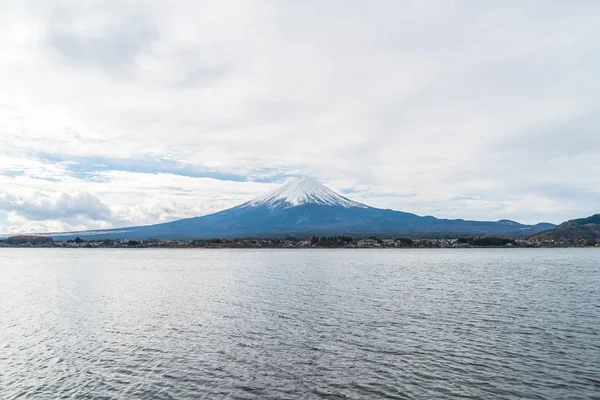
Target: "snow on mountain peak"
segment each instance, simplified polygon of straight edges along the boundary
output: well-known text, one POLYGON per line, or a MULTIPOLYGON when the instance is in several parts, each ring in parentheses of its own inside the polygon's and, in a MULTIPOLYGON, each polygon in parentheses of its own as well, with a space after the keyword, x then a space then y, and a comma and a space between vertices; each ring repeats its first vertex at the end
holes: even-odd
POLYGON ((362 208, 368 208, 363 204, 359 203, 346 198, 336 193, 312 178, 302 178, 293 180, 283 185, 282 187, 263 196, 257 197, 245 205, 252 206, 267 205, 272 208, 285 208, 292 207, 308 203, 332 206, 339 206, 347 208, 357 207, 362 208))

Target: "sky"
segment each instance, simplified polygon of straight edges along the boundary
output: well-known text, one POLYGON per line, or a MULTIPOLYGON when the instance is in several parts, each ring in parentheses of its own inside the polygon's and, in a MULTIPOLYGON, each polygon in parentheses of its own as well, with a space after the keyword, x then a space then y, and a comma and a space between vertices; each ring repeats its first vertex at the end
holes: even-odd
POLYGON ((487 220, 511 219, 526 223, 563 221, 600 212, 600 1, 384 1, 318 0, 245 1, 69 0, 0 0, 0 233, 82 230, 149 224, 211 213, 243 202, 274 189, 290 178, 309 175, 349 198, 374 206, 439 217, 487 220))

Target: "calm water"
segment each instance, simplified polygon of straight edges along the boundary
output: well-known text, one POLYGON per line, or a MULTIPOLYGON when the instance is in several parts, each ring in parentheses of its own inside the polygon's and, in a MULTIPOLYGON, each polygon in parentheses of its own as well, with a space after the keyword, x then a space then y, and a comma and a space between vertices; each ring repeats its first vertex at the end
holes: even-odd
POLYGON ((477 399, 568 399, 600 398, 600 249, 520 250, 134 250, 0 249, 0 399, 54 399, 59 398, 254 399, 377 399, 470 398, 477 399))

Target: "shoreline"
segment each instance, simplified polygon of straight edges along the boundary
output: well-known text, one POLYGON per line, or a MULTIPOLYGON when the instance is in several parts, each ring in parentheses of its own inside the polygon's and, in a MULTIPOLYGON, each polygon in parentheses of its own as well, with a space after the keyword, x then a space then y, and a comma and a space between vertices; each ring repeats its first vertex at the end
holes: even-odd
POLYGON ((120 247, 108 246, 104 247, 100 246, 75 246, 71 247, 63 246, 0 246, 0 252, 3 249, 38 249, 87 250, 112 249, 115 250, 138 250, 142 249, 169 250, 189 250, 193 249, 200 250, 204 249, 209 250, 467 250, 490 249, 503 249, 507 250, 524 249, 600 249, 600 246, 502 246, 457 247, 265 247, 227 247, 207 246, 203 247, 189 246, 124 246, 120 247))

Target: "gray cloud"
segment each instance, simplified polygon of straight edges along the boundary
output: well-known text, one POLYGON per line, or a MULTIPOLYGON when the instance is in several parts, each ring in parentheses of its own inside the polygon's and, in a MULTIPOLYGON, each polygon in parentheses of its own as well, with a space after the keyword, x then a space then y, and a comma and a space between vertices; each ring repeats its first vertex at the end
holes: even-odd
POLYGON ((51 31, 48 38, 48 44, 68 62, 101 68, 112 72, 131 67, 137 55, 153 43, 156 38, 156 32, 151 25, 139 18, 127 18, 108 26, 102 31, 82 36, 68 29, 68 21, 66 26, 62 26, 60 31, 51 31))
POLYGON ((5 193, 0 193, 0 209, 9 212, 14 212, 28 219, 44 221, 45 220, 58 220, 64 218, 70 218, 80 216, 84 216, 94 221, 111 219, 111 210, 96 197, 88 193, 80 193, 72 195, 64 193, 57 198, 52 199, 46 197, 39 193, 33 198, 26 198, 5 193))

